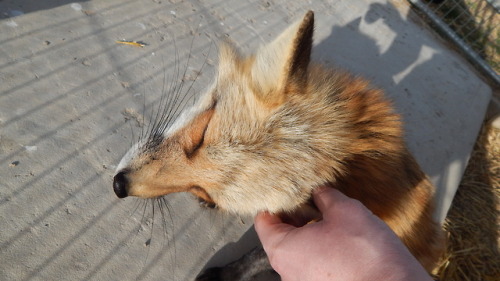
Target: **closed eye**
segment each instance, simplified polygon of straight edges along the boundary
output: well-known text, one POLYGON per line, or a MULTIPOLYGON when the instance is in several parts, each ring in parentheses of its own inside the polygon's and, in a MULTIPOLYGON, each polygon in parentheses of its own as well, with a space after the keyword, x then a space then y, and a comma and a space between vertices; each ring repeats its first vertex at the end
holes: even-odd
POLYGON ((192 158, 203 144, 204 142, 206 131, 208 127, 208 122, 207 125, 203 130, 201 136, 202 137, 198 139, 198 141, 193 143, 193 145, 190 149, 186 149, 185 152, 187 158, 192 158))
POLYGON ((214 107, 198 115, 186 130, 185 133, 186 140, 184 146, 184 151, 187 158, 192 158, 204 144, 206 131, 207 131, 208 125, 214 112, 214 107))

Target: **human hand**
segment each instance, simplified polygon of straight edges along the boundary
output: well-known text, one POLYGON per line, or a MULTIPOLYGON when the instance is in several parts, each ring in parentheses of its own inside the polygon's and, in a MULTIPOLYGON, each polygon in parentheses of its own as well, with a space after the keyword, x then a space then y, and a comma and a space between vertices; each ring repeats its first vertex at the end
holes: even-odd
POLYGON ((267 213, 259 213, 255 219, 255 227, 272 266, 280 275, 286 281, 298 280, 302 281, 313 280, 317 281, 326 280, 432 280, 423 268, 389 227, 358 201, 347 197, 337 190, 325 187, 320 187, 313 194, 314 202, 324 217, 321 221, 297 227, 284 223, 278 216, 267 213))

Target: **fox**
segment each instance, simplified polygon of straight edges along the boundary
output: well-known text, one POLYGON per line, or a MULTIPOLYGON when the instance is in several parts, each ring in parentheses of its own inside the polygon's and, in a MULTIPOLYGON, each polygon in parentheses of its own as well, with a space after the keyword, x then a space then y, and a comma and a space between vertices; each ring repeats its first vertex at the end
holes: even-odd
MULTIPOLYGON (((311 61, 314 27, 314 12, 308 11, 302 19, 291 25, 272 41, 262 46, 252 55, 242 55, 230 42, 222 42, 219 48, 219 62, 214 81, 192 106, 188 107, 171 124, 157 124, 148 136, 138 141, 123 157, 117 167, 113 182, 113 190, 120 199, 129 196, 144 198, 155 198, 178 192, 190 192, 202 202, 221 211, 244 215, 254 215, 264 211, 276 214, 293 214, 302 211, 310 213, 312 192, 317 186, 327 185, 362 203, 391 228, 425 269, 431 273, 444 249, 445 238, 440 225, 433 217, 435 188, 409 151, 404 141, 401 118, 384 92, 358 76, 311 61)), ((226 280, 237 280, 241 273, 235 273, 226 280)), ((320 214, 316 212, 317 219, 321 219, 320 214)), ((266 257, 261 252, 255 255, 266 257)))

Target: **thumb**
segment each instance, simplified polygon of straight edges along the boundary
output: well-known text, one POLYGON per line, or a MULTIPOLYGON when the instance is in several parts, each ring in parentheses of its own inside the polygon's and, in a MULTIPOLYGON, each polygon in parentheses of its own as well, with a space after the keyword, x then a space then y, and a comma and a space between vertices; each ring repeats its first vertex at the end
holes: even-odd
POLYGON ((270 214, 266 212, 262 212, 257 215, 254 223, 255 229, 264 248, 267 251, 272 248, 284 238, 286 234, 295 229, 295 227, 291 225, 283 223, 279 217, 275 215, 270 214))
POLYGON ((349 200, 349 198, 335 188, 328 186, 320 186, 313 191, 313 199, 315 204, 323 215, 323 217, 327 216, 328 211, 334 206, 344 201, 349 200))

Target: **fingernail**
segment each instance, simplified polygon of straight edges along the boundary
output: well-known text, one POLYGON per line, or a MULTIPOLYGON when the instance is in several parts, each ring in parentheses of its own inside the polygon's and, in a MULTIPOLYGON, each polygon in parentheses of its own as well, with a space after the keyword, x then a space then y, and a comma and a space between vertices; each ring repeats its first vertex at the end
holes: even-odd
POLYGON ((258 213, 257 214, 255 217, 255 218, 260 217, 261 219, 270 215, 269 214, 267 211, 263 211, 258 213))
POLYGON ((317 187, 313 190, 314 191, 312 192, 316 194, 321 193, 325 191, 330 187, 326 185, 322 185, 317 187))

